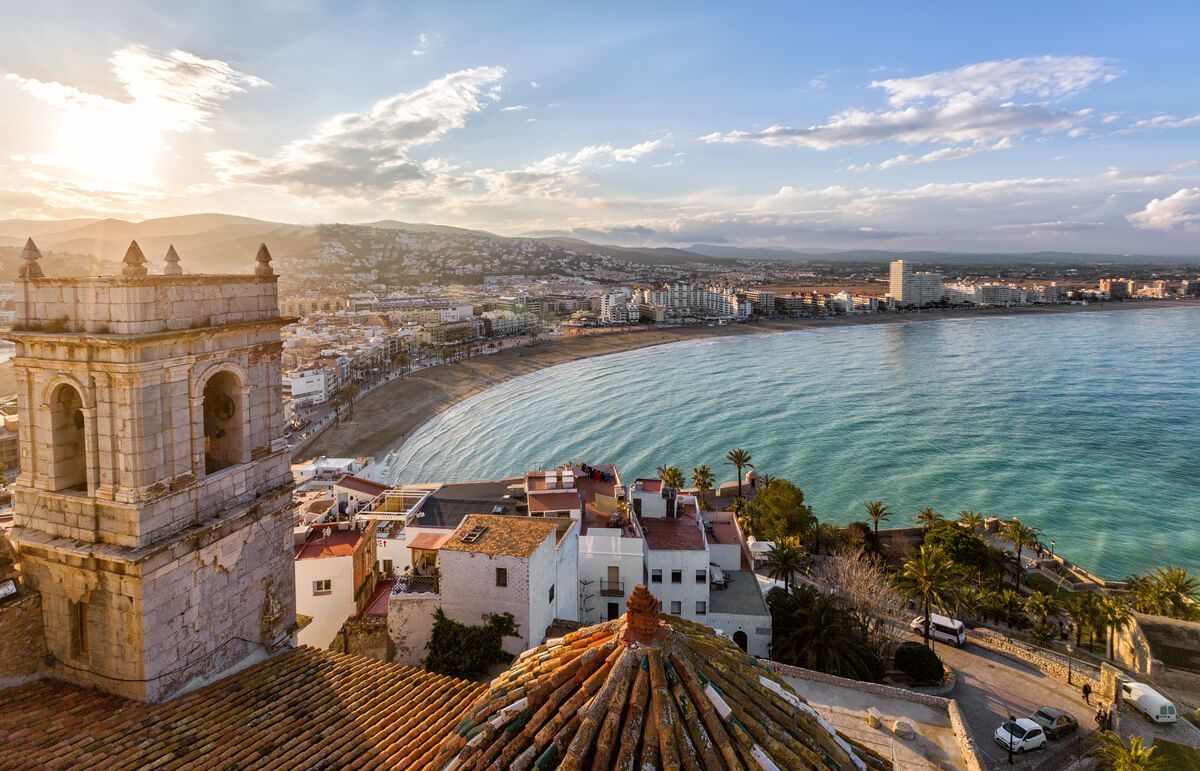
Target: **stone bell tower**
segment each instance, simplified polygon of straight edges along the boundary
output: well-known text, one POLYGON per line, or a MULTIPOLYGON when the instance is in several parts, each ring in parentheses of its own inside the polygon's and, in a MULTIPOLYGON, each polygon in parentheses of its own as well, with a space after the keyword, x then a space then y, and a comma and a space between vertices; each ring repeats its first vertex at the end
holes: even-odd
POLYGON ((168 275, 148 275, 145 258, 135 241, 127 252, 120 277, 58 278, 43 276, 35 244, 27 243, 16 288, 15 371, 19 396, 21 471, 14 489, 16 514, 13 532, 29 587, 41 594, 49 666, 53 675, 140 700, 166 699, 195 679, 208 677, 291 641, 295 619, 290 514, 290 456, 282 439, 281 342, 276 280, 265 245, 260 249, 253 275, 185 275, 173 247, 167 258, 168 275))

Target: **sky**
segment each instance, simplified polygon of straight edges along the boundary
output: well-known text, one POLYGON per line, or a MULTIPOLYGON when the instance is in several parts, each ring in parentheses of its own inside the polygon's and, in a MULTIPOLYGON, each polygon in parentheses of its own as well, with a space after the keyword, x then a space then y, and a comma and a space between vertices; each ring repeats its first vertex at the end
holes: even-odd
POLYGON ((481 228, 504 234, 569 235, 603 243, 686 246, 696 242, 779 247, 1200 254, 1200 48, 1195 42, 1200 5, 1165 2, 1146 7, 1123 3, 786 3, 286 2, 6 2, 0 49, 0 218, 106 216, 134 219, 213 211, 298 223, 400 220, 481 228))

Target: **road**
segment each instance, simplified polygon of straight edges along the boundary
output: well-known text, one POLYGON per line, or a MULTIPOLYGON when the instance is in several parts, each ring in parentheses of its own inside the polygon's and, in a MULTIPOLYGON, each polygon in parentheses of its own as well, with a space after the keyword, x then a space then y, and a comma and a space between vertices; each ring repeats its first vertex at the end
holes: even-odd
POLYGON ((963 649, 938 644, 935 650, 943 661, 957 672, 958 680, 951 697, 957 701, 968 728, 982 754, 993 765, 1007 767, 1007 753, 993 738, 995 730, 1010 714, 1019 717, 1028 716, 1040 706, 1051 706, 1066 710, 1075 716, 1081 731, 1066 738, 1050 741, 1048 748, 1017 759, 1013 768, 1026 769, 1062 768, 1068 764, 1058 754, 1076 743, 1075 738, 1092 732, 1095 727, 1094 718, 1095 708, 1085 704, 1079 691, 1049 678, 1031 665, 996 653, 969 642, 963 649))

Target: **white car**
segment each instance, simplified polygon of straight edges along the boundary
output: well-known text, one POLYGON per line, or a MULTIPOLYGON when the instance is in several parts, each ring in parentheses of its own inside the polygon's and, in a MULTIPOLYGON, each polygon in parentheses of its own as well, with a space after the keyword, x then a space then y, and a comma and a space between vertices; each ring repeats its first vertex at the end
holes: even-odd
MULTIPOLYGON (((965 644, 967 637, 965 625, 961 621, 936 613, 931 614, 930 635, 934 640, 959 647, 965 644)), ((921 616, 913 619, 909 624, 910 630, 916 634, 924 636, 925 627, 925 618, 921 616)))
POLYGON ((996 731, 994 735, 995 741, 1003 748, 1018 754, 1045 747, 1047 739, 1043 729, 1033 720, 1026 718, 1018 718, 1014 720, 1004 722, 996 731))

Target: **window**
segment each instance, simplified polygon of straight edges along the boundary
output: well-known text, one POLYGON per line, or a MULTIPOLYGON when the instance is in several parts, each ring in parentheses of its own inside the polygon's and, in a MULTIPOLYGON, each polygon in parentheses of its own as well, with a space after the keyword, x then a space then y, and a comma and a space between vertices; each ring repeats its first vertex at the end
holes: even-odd
POLYGON ((696 615, 706 615, 706 601, 696 601, 696 615))
POLYGON ((212 473, 244 462, 241 385, 236 376, 227 371, 221 371, 212 376, 206 383, 203 392, 203 421, 205 464, 205 473, 212 473))
POLYGON ((671 574, 671 583, 676 584, 682 584, 682 570, 673 570, 671 574))
POLYGON ((548 601, 553 604, 555 597, 555 586, 552 584, 549 588, 549 593, 548 601))
POLYGON ((655 569, 651 571, 651 583, 662 583, 662 569, 655 569))
POLYGON ((496 568, 495 573, 495 585, 498 587, 508 587, 507 578, 507 568, 496 568))
POLYGON ((86 603, 82 602, 69 601, 71 642, 71 653, 75 658, 86 654, 88 647, 87 622, 87 608, 86 603))
POLYGON ((70 385, 62 384, 55 388, 50 399, 51 459, 49 474, 54 490, 87 491, 87 465, 85 431, 85 418, 82 410, 83 403, 79 392, 70 385))
POLYGON ((331 593, 332 589, 332 583, 331 579, 322 579, 313 581, 313 595, 322 595, 331 593))
POLYGON ((681 605, 681 601, 671 601, 671 615, 681 615, 682 611, 681 605))
POLYGON ((620 617, 619 604, 614 602, 609 602, 607 605, 607 620, 615 620, 620 617))
POLYGON ((704 584, 708 582, 708 572, 706 568, 702 570, 697 570, 696 572, 695 579, 697 584, 704 584))

